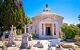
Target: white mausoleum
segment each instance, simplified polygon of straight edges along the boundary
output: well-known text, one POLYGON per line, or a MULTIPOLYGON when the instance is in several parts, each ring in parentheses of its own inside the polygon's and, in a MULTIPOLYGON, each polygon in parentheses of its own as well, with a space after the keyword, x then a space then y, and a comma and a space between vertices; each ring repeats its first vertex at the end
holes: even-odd
POLYGON ((44 10, 39 14, 38 15, 33 17, 32 20, 32 24, 29 25, 30 29, 29 27, 29 32, 32 31, 32 33, 39 35, 39 37, 45 37, 50 36, 54 38, 59 38, 60 32, 61 32, 61 28, 60 27, 63 22, 63 17, 60 16, 56 14, 49 9, 47 3, 46 6, 44 10))

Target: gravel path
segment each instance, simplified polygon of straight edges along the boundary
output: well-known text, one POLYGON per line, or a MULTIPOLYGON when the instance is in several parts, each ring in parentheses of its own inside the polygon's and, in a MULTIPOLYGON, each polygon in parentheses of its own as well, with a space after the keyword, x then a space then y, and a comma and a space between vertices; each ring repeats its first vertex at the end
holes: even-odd
MULTIPOLYGON (((33 47, 29 50, 47 50, 48 48, 49 41, 48 40, 31 40, 33 41, 29 41, 29 44, 33 47), (43 47, 45 48, 40 48, 34 47, 32 46, 38 42, 39 41, 43 44, 43 47)), ((9 47, 8 50, 21 50, 19 48, 21 44, 21 41, 15 41, 17 47, 9 47)), ((74 43, 63 43, 69 45, 74 45, 75 47, 74 43)), ((68 50, 70 49, 63 48, 60 50, 68 50)), ((0 41, 0 46, 4 44, 2 43, 4 42, 0 41)), ((56 48, 54 47, 52 47, 52 50, 56 50, 56 48)), ((77 50, 80 50, 80 48, 77 48, 77 50)), ((1 47, 0 50, 2 50, 1 47)))

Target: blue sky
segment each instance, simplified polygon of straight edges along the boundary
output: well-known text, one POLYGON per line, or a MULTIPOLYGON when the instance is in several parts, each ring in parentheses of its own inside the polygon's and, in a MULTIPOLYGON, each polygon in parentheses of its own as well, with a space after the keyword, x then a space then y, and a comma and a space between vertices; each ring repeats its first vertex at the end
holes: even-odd
POLYGON ((64 17, 64 22, 67 23, 71 23, 71 24, 75 23, 79 23, 78 18, 77 18, 80 13, 80 0, 22 0, 23 6, 24 11, 27 16, 31 18, 37 15, 41 12, 42 12, 45 6, 45 4, 48 4, 49 8, 53 11, 52 12, 64 17))

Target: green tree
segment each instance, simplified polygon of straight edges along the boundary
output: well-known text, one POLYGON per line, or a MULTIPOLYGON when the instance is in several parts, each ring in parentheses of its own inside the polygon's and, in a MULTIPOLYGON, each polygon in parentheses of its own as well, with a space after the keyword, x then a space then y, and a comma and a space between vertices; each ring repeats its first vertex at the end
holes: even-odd
POLYGON ((78 24, 77 25, 80 29, 80 24, 78 24))
POLYGON ((25 23, 26 25, 27 23, 27 16, 25 16, 25 14, 23 10, 22 4, 20 0, 0 0, 0 28, 1 32, 2 32, 6 30, 10 29, 11 25, 15 25, 14 26, 18 28, 16 29, 22 29, 25 23))
POLYGON ((76 25, 79 27, 79 31, 78 35, 80 36, 80 15, 78 16, 79 24, 76 25))
POLYGON ((62 32, 63 31, 65 35, 65 39, 74 39, 75 35, 78 33, 79 29, 76 25, 70 24, 71 25, 65 24, 64 23, 61 27, 62 32))
POLYGON ((75 25, 79 28, 78 36, 79 35, 80 37, 80 24, 75 25))
POLYGON ((80 16, 79 14, 78 19, 80 22, 80 16))

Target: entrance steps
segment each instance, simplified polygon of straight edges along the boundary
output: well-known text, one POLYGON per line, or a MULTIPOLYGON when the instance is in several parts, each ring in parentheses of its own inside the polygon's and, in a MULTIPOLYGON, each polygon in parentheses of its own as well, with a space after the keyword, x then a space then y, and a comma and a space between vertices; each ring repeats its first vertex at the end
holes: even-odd
POLYGON ((40 36, 39 39, 43 40, 54 39, 54 37, 52 36, 40 36))

